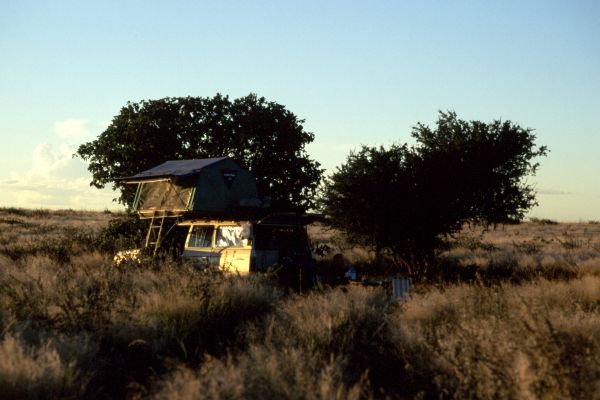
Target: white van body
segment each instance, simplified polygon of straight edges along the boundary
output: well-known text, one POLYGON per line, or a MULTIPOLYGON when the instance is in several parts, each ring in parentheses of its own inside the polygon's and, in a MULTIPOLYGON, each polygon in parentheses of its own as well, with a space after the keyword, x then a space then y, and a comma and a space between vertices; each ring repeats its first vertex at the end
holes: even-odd
POLYGON ((179 229, 188 227, 182 258, 191 260, 198 268, 217 267, 225 271, 244 275, 253 272, 265 272, 279 267, 286 264, 290 266, 305 267, 313 261, 312 253, 305 226, 296 224, 264 223, 245 221, 223 220, 191 220, 177 223, 179 229))
POLYGON ((246 274, 250 272, 250 264, 252 252, 251 224, 245 221, 239 221, 202 220, 198 221, 187 221, 178 224, 179 228, 189 226, 182 257, 193 261, 195 265, 201 268, 212 267, 219 267, 224 270, 241 274, 246 274))

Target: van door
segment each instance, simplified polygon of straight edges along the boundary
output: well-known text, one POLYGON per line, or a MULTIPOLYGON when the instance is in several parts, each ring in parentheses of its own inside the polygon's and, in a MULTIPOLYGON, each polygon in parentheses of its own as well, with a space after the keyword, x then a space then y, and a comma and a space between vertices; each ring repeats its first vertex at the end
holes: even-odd
POLYGON ((248 274, 250 270, 250 263, 252 248, 251 243, 251 239, 249 231, 249 225, 226 225, 218 225, 215 234, 215 251, 220 254, 219 263, 220 267, 226 271, 235 272, 242 274, 248 274))

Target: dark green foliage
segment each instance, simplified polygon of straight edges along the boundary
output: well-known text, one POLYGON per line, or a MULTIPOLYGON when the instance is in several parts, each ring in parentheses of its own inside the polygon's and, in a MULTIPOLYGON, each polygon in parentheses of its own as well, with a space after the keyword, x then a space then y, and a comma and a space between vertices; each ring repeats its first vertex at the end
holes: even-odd
POLYGON ((494 121, 488 124, 478 121, 467 122, 458 118, 454 112, 441 112, 435 129, 419 123, 413 129, 412 135, 416 141, 415 146, 393 145, 389 149, 363 146, 359 151, 350 153, 347 160, 326 182, 321 202, 323 211, 330 216, 332 225, 345 231, 354 242, 373 247, 379 254, 387 252, 411 274, 423 272, 448 234, 459 231, 466 222, 496 224, 522 220, 526 211, 536 204, 534 188, 523 180, 526 176, 535 174, 538 164, 531 161, 536 157, 547 154, 546 147, 536 147, 533 131, 519 126, 509 121, 494 121))
POLYGON ((233 100, 219 94, 212 98, 194 97, 168 98, 129 103, 113 119, 112 123, 96 140, 81 145, 76 154, 89 163, 89 170, 93 176, 92 185, 100 188, 109 183, 121 191, 120 202, 132 206, 136 185, 126 185, 114 179, 130 176, 168 160, 228 156, 253 173, 257 180, 257 188, 261 196, 270 196, 274 208, 299 207, 306 208, 312 206, 312 200, 322 174, 319 163, 309 158, 304 146, 314 140, 314 134, 304 131, 303 121, 280 104, 268 101, 253 94, 233 100))
POLYGON ((104 228, 98 233, 96 241, 100 250, 109 253, 122 250, 139 248, 142 244, 148 223, 147 221, 141 220, 135 215, 129 214, 122 217, 115 218, 109 221, 108 226, 104 228))

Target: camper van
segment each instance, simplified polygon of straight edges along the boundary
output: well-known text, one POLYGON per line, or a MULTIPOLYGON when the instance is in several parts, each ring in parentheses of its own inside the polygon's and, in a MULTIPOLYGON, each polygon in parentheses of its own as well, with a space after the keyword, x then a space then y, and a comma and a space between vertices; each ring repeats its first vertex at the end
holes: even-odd
MULTIPOLYGON (((165 234, 161 247, 164 251, 176 249, 176 253, 199 269, 214 268, 243 275, 254 272, 267 272, 285 269, 296 271, 303 270, 307 272, 314 268, 314 260, 306 228, 307 223, 315 219, 315 216, 288 214, 272 214, 259 220, 189 219, 177 223, 165 234)), ((118 252, 114 260, 118 264, 124 261, 138 261, 141 249, 118 252)))
POLYGON ((305 225, 289 219, 285 220, 279 216, 272 216, 260 221, 194 220, 185 221, 178 224, 177 228, 187 230, 182 257, 192 261, 197 268, 217 267, 223 270, 243 274, 247 274, 251 272, 267 272, 287 267, 291 269, 310 268, 313 263, 313 257, 305 225))
MULTIPOLYGON (((144 244, 144 252, 155 255, 169 248, 176 248, 178 253, 201 269, 214 267, 241 274, 256 272, 278 271, 280 275, 297 273, 301 275, 314 268, 314 263, 306 229, 306 225, 315 221, 315 215, 292 213, 271 213, 268 198, 258 199, 255 177, 228 157, 213 158, 186 160, 170 160, 133 176, 119 179, 123 182, 137 186, 133 208, 141 219, 150 220, 144 244)), ((116 263, 138 259, 142 249, 118 252, 115 258, 116 263)))

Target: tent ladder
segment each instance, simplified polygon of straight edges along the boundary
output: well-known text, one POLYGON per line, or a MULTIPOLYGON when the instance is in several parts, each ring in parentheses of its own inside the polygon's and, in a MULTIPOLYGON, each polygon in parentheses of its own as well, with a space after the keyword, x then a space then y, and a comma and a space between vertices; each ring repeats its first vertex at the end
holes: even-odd
POLYGON ((163 212, 162 215, 157 215, 155 212, 151 219, 151 222, 147 234, 145 244, 145 248, 152 248, 152 252, 153 256, 156 255, 161 243, 164 224, 166 216, 163 212))

